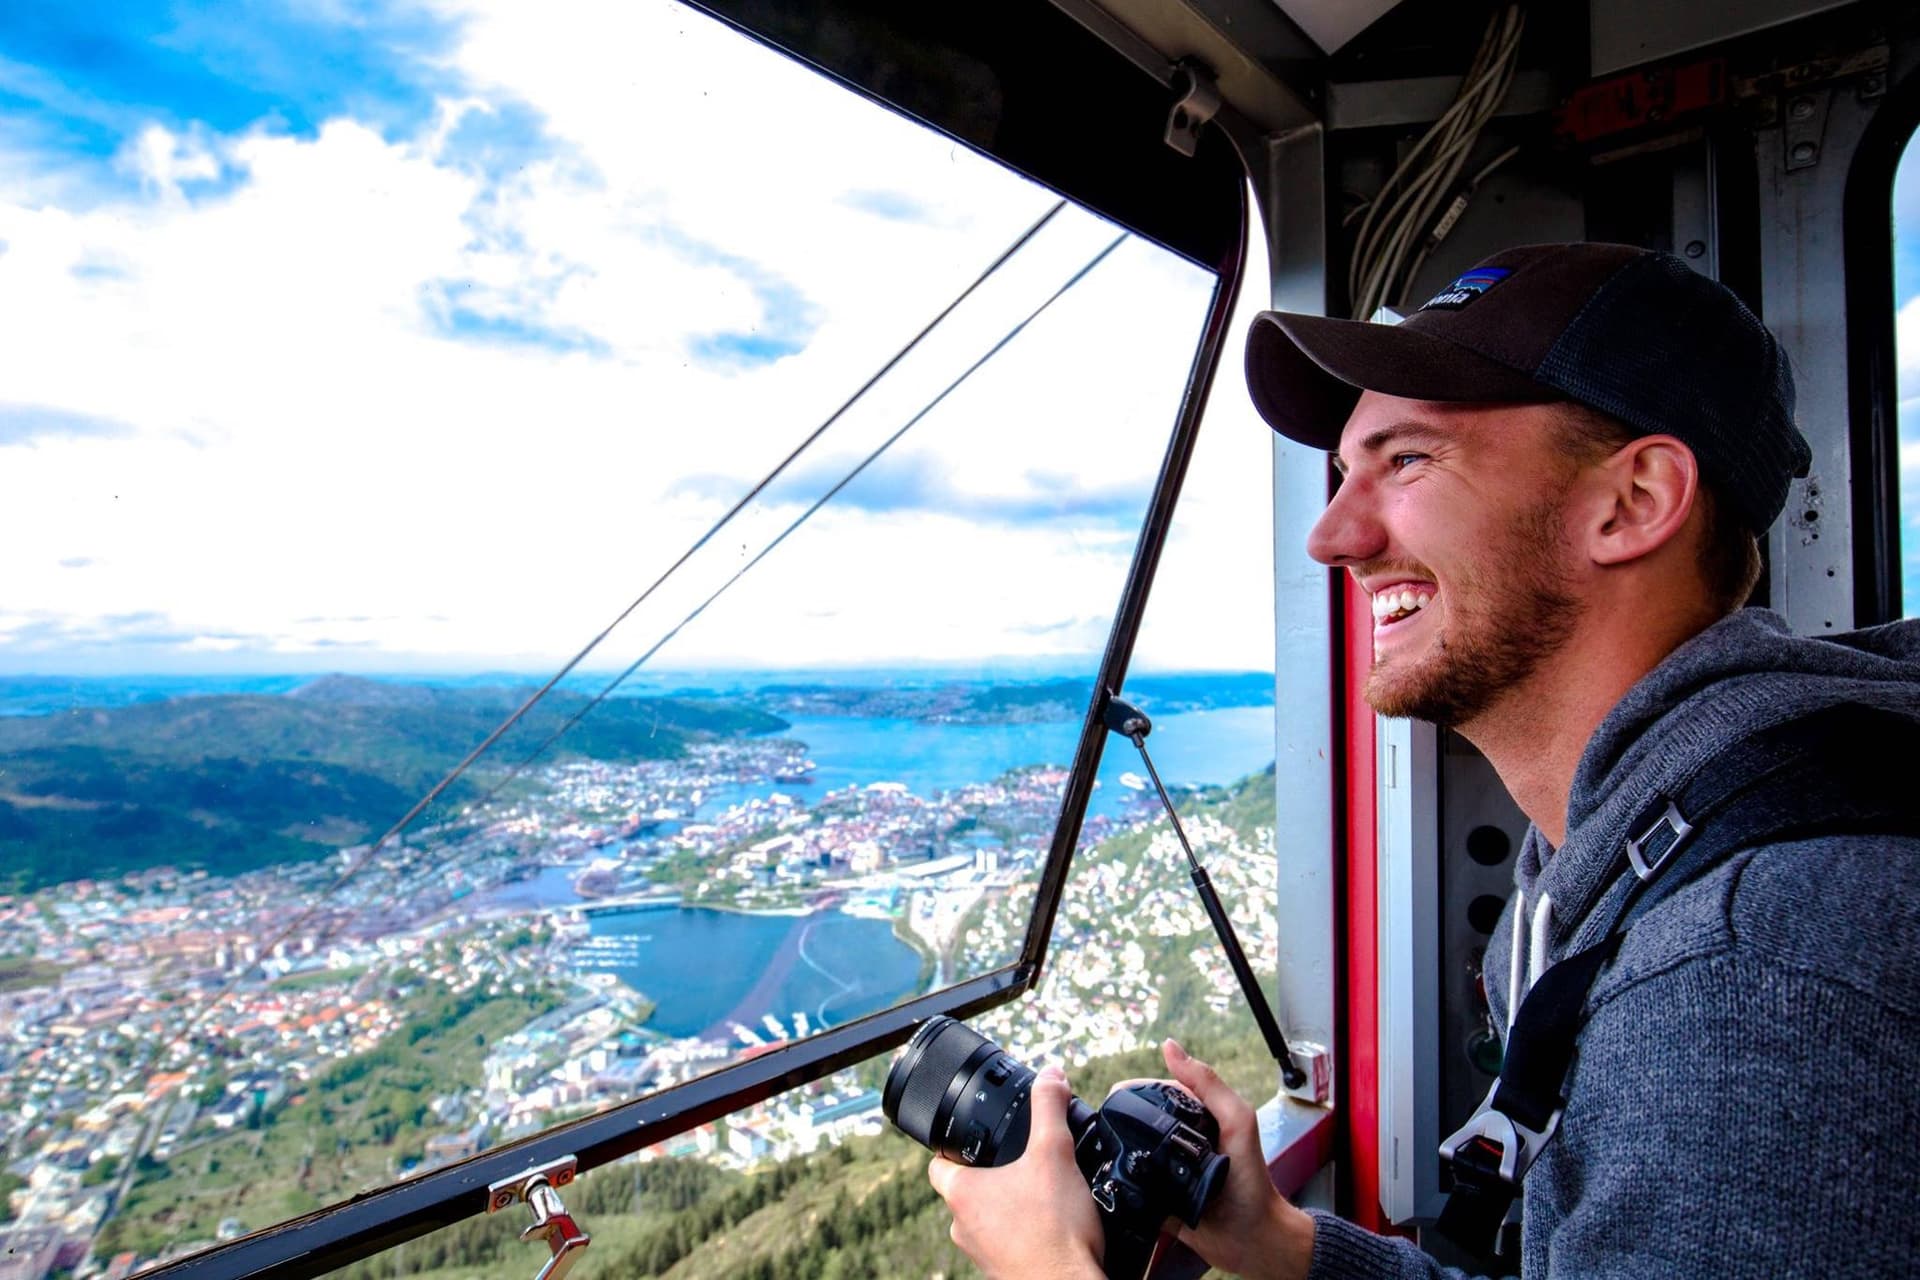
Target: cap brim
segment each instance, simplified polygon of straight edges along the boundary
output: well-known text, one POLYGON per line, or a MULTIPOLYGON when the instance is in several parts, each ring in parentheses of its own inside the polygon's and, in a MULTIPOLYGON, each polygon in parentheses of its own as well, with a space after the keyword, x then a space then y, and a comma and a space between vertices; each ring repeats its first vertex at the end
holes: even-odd
POLYGON ((1275 431, 1303 444, 1330 451, 1338 448, 1341 432, 1363 389, 1409 399, 1462 402, 1537 402, 1558 398, 1560 394, 1524 373, 1459 344, 1408 327, 1270 311, 1259 314, 1249 332, 1246 356, 1246 379, 1255 408, 1275 431))

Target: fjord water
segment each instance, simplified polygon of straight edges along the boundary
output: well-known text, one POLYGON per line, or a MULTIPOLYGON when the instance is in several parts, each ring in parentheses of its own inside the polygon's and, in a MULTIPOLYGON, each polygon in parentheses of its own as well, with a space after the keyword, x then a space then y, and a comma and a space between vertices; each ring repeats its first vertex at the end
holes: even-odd
MULTIPOLYGON (((592 916, 595 937, 624 939, 617 963, 605 952, 601 963, 658 1004, 649 1026, 663 1033, 731 1039, 731 1021, 765 1035, 759 1018, 769 1012, 792 1030, 792 1010, 804 1011, 815 1030, 873 1012, 916 992, 920 968, 918 954, 894 937, 887 922, 827 912, 805 917, 750 915, 684 907, 592 916)), ((924 797, 997 777, 1022 765, 1070 763, 1079 723, 949 724, 867 717, 798 717, 779 735, 804 741, 816 765, 811 781, 724 789, 700 807, 703 818, 733 804, 779 792, 813 804, 831 790, 893 781, 924 797)), ((1227 784, 1267 767, 1273 758, 1273 708, 1238 707, 1173 714, 1158 720, 1148 747, 1169 786, 1227 784)), ((1119 783, 1121 773, 1142 770, 1138 754, 1128 742, 1110 737, 1088 814, 1114 817, 1146 798, 1119 783)))
MULTIPOLYGON (((783 793, 812 804, 832 789, 896 781, 922 797, 992 780, 1012 769, 1029 765, 1070 765, 1081 727, 1078 721, 1000 724, 951 724, 869 717, 791 717, 792 726, 778 736, 804 741, 816 765, 811 781, 729 789, 709 798, 698 815, 704 818, 750 797, 783 793)), ((1224 785, 1266 768, 1274 760, 1274 710, 1271 706, 1233 707, 1176 713, 1157 718, 1147 747, 1168 786, 1224 785)), ((1089 816, 1118 817, 1134 794, 1118 782, 1122 772, 1143 772, 1138 752, 1126 741, 1109 735, 1089 816)))

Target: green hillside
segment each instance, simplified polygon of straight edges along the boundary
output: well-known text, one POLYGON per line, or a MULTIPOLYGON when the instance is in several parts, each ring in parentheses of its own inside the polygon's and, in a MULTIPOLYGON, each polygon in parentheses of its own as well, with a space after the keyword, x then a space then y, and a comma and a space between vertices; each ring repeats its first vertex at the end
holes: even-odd
MULTIPOLYGON (((584 1176, 565 1199, 595 1240, 571 1273, 575 1280, 830 1280, 977 1277, 980 1273, 948 1238, 949 1215, 926 1179, 929 1152, 891 1131, 742 1175, 723 1172, 693 1160, 667 1160, 611 1166, 584 1176)), ((521 1280, 535 1252, 515 1238, 523 1217, 510 1213, 502 1219, 473 1219, 340 1271, 341 1280, 521 1280)), ((1089 1063, 1073 1073, 1078 1094, 1096 1100, 1120 1080, 1165 1073, 1157 1052, 1142 1050, 1089 1063)), ((1257 1041, 1236 1048, 1225 1065, 1243 1074, 1260 1066, 1257 1041)))
MULTIPOLYGON (((215 695, 32 717, 0 717, 0 891, 23 892, 83 875, 106 877, 165 863, 231 874, 278 861, 313 857, 378 834, 518 706, 530 690, 431 688, 332 676, 287 695, 215 695)), ((594 707, 557 745, 561 754, 613 761, 676 757, 697 739, 779 730, 786 722, 763 712, 733 705, 664 698, 621 698, 594 707)), ((587 701, 582 695, 555 693, 546 698, 493 749, 483 764, 498 769, 521 761, 587 701)), ((478 792, 470 782, 449 799, 469 798, 478 792)))

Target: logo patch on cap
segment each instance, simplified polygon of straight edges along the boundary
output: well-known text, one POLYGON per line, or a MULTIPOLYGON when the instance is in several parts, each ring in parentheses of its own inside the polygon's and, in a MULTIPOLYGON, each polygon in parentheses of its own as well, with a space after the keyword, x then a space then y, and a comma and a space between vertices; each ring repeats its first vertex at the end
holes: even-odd
POLYGON ((1498 267, 1481 267, 1462 275, 1431 298, 1419 310, 1437 309, 1458 310, 1478 298, 1511 275, 1510 269, 1498 267))

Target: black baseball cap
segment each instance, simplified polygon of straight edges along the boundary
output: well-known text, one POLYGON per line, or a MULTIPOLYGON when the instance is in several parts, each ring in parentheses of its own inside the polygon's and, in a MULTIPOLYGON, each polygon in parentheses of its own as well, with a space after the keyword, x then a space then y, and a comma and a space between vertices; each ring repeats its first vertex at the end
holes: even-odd
POLYGON ((1793 420, 1795 393, 1790 364, 1771 333, 1733 293, 1669 254, 1616 244, 1575 243, 1520 246, 1491 256, 1452 282, 1396 326, 1272 311, 1259 314, 1248 336, 1247 378, 1254 405, 1276 432, 1331 452, 1362 390, 1431 401, 1514 403, 1574 400, 1615 418, 1641 434, 1670 434, 1689 445, 1717 497, 1736 506, 1756 532, 1765 532, 1784 506, 1790 479, 1807 475, 1812 452, 1793 420))

